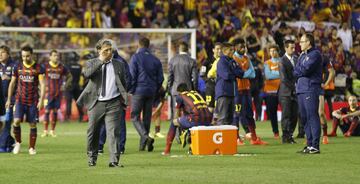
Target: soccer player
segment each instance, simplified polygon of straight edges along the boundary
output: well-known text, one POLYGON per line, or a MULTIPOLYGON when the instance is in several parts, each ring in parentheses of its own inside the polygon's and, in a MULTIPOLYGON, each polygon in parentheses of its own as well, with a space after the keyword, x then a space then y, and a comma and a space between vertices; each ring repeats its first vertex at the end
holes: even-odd
MULTIPOLYGON (((14 62, 10 56, 10 50, 8 46, 3 45, 1 46, 0 47, 0 75, 2 79, 2 88, 0 88, 4 97, 4 106, 8 96, 8 89, 14 69, 16 62, 14 62)), ((13 148, 13 145, 15 142, 14 138, 11 135, 11 124, 13 120, 13 106, 15 101, 15 97, 13 96, 12 95, 11 101, 10 108, 6 109, 6 112, 3 130, 0 134, 0 152, 11 152, 13 148)), ((5 110, 5 105, 3 109, 5 110)))
MULTIPOLYGON (((334 86, 334 81, 335 71, 333 67, 331 61, 330 63, 330 58, 324 56, 324 53, 323 55, 323 82, 321 85, 322 89, 319 98, 319 113, 320 121, 323 133, 323 137, 322 142, 324 144, 328 144, 327 124, 325 112, 325 99, 324 97, 325 93, 325 89, 331 88, 330 87, 330 85, 334 86)), ((326 49, 324 49, 326 46, 325 47, 323 46, 323 52, 326 52, 326 49)), ((329 104, 327 105, 331 105, 333 104, 329 104)))
POLYGON ((359 127, 360 106, 358 106, 358 102, 356 97, 351 95, 348 99, 348 106, 332 112, 333 118, 334 116, 333 123, 332 132, 328 136, 333 137, 337 136, 336 131, 338 126, 339 126, 345 137, 356 136, 360 136, 360 125, 359 127), (342 121, 343 123, 340 122, 342 121))
POLYGON ((8 92, 8 96, 6 104, 6 109, 10 108, 12 95, 14 92, 17 83, 15 110, 13 130, 15 137, 16 142, 14 146, 13 153, 17 155, 20 151, 21 139, 21 129, 20 124, 23 120, 25 114, 26 116, 26 122, 30 123, 29 154, 34 156, 36 153, 35 147, 37 135, 38 111, 43 107, 43 103, 45 95, 45 84, 44 75, 45 71, 42 65, 38 64, 32 58, 33 50, 30 46, 26 46, 21 49, 21 55, 22 61, 14 68, 14 72, 11 79, 8 92), (40 83, 40 97, 38 93, 39 90, 38 87, 40 83))
POLYGON ((276 45, 270 45, 269 47, 269 51, 271 58, 270 60, 265 61, 264 66, 265 80, 264 91, 266 94, 265 100, 266 104, 266 111, 269 118, 271 122, 272 130, 275 138, 279 138, 278 122, 277 113, 278 103, 279 105, 278 96, 278 91, 280 84, 280 80, 279 63, 281 58, 279 56, 280 48, 276 45))
POLYGON ((168 91, 163 89, 165 88, 161 87, 159 91, 157 93, 154 98, 153 104, 153 108, 155 108, 155 109, 152 114, 153 119, 155 124, 155 132, 153 136, 154 137, 164 138, 165 137, 160 131, 161 115, 161 111, 165 101, 166 91, 168 91))
POLYGON ((60 104, 62 96, 62 89, 63 79, 66 77, 65 89, 69 89, 72 80, 72 76, 68 69, 61 63, 59 62, 58 58, 59 56, 57 50, 51 50, 50 53, 49 62, 45 64, 45 71, 46 85, 47 89, 46 96, 48 102, 45 108, 45 112, 44 129, 43 133, 40 137, 44 137, 48 136, 48 127, 50 119, 50 112, 52 111, 53 117, 51 123, 51 129, 49 135, 52 137, 56 137, 55 130, 56 125, 57 121, 57 112, 60 107, 60 104))
POLYGON ((175 111, 174 118, 171 124, 167 135, 166 146, 164 152, 162 152, 162 155, 169 155, 170 153, 172 143, 175 136, 176 127, 181 127, 184 131, 194 126, 201 126, 199 125, 207 126, 211 124, 212 116, 205 101, 200 94, 195 91, 190 91, 185 83, 180 83, 177 88, 177 92, 179 93, 176 97, 176 107, 175 111))
MULTIPOLYGON (((244 72, 243 78, 237 78, 238 93, 235 97, 235 110, 233 122, 239 128, 239 120, 243 126, 246 133, 251 133, 251 139, 250 143, 253 145, 264 145, 268 143, 261 141, 259 137, 257 137, 256 132, 256 128, 255 121, 253 117, 252 104, 250 92, 250 78, 255 78, 255 71, 251 62, 249 58, 245 55, 246 49, 245 40, 241 39, 234 40, 235 50, 236 50, 233 55, 233 58, 244 72)), ((238 146, 243 144, 242 140, 238 138, 238 146)))

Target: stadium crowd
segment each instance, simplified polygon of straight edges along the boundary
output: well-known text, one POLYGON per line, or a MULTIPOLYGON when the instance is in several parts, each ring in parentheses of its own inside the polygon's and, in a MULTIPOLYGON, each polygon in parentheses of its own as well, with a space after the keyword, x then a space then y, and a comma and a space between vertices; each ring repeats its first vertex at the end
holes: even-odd
MULTIPOLYGON (((253 59, 263 62, 269 58, 267 47, 275 42, 281 48, 281 54, 284 53, 283 44, 284 39, 294 39, 296 43, 296 53, 300 53, 299 41, 298 37, 306 31, 314 31, 316 43, 319 48, 325 47, 328 56, 333 64, 339 81, 336 91, 343 98, 339 99, 344 101, 343 97, 347 91, 359 97, 359 91, 353 88, 351 84, 359 85, 358 77, 360 73, 360 35, 357 23, 356 16, 360 9, 360 3, 355 0, 336 0, 312 1, 284 0, 280 1, 268 0, 249 1, 243 0, 232 1, 220 0, 172 0, 168 1, 152 0, 133 0, 91 1, 77 0, 57 1, 25 0, 13 1, 1 0, 0 5, 0 25, 16 27, 56 27, 79 28, 197 28, 197 59, 200 64, 207 58, 212 56, 212 49, 215 42, 231 41, 240 37, 245 38, 248 45, 248 51, 253 59), (297 21, 314 21, 314 27, 310 28, 292 24, 297 21)), ((94 44, 87 36, 72 35, 67 39, 56 34, 52 35, 48 39, 44 33, 37 38, 24 36, 17 45, 3 35, 5 44, 18 49, 27 44, 37 48, 57 49, 66 48, 86 48, 94 44)), ((118 39, 118 43, 133 42, 137 40, 136 36, 131 39, 127 35, 118 39)), ((128 55, 135 53, 137 47, 123 48, 128 55)))
MULTIPOLYGON (((207 104, 200 107, 193 103, 194 107, 201 109, 205 106, 210 106, 210 111, 214 113, 213 124, 232 124, 241 125, 253 145, 266 145, 256 134, 254 121, 260 119, 262 100, 266 102, 268 116, 272 123, 272 130, 275 138, 279 138, 276 110, 278 103, 278 88, 282 81, 279 63, 287 55, 291 61, 300 54, 299 60, 304 61, 300 53, 319 49, 323 59, 334 71, 334 79, 329 76, 329 82, 326 82, 324 96, 332 112, 331 102, 335 100, 345 100, 345 96, 360 96, 360 41, 359 22, 356 18, 360 13, 360 2, 342 0, 336 1, 260 0, 256 1, 176 0, 164 1, 148 0, 78 1, 44 1, 38 0, 10 1, 2 0, 0 4, 0 25, 10 27, 56 27, 79 28, 197 28, 197 58, 194 65, 186 66, 189 71, 177 74, 176 71, 183 71, 184 68, 177 68, 183 60, 192 60, 189 56, 184 59, 189 47, 184 41, 178 44, 181 48, 176 56, 170 60, 168 70, 170 78, 167 91, 171 93, 172 104, 171 109, 180 108, 186 113, 186 102, 190 99, 178 99, 179 92, 198 91, 205 97, 207 104), (212 93, 208 94, 208 82, 216 82, 212 93), (256 106, 255 120, 252 116, 251 99, 256 106), (235 80, 239 93, 230 91, 235 80), (178 83, 176 77, 184 79, 186 73, 189 80, 178 83), (174 107, 179 100, 183 103, 182 107, 174 107), (215 77, 208 76, 211 70, 215 70, 215 77), (304 42, 310 42, 304 50, 304 42), (219 68, 212 69, 215 62, 219 68), (203 80, 207 81, 205 86, 201 86, 203 80), (228 87, 219 87, 220 83, 228 87), (290 52, 290 44, 294 51, 290 52), (312 32, 310 37, 306 32, 312 32), (199 70, 201 77, 197 77, 199 70)), ((1 41, 11 48, 21 48, 30 55, 32 51, 26 45, 36 48, 37 42, 47 49, 60 49, 59 45, 63 48, 90 47, 95 44, 80 35, 70 35, 68 40, 55 34, 48 40, 42 37, 24 40, 19 44, 11 44, 12 40, 1 41)), ((144 81, 135 83, 146 84, 153 76, 144 77, 137 74, 137 70, 144 70, 143 74, 148 75, 147 67, 142 66, 140 57, 135 59, 136 54, 149 55, 148 44, 137 51, 135 47, 127 50, 132 57, 129 63, 132 77, 143 77, 144 81)), ((141 138, 139 151, 143 151, 147 145, 149 151, 153 150, 154 139, 149 134, 149 121, 144 128, 135 121, 140 119, 140 109, 138 113, 132 113, 132 118, 141 138)), ((174 126, 182 126, 182 117, 171 118, 171 136, 168 136, 167 146, 163 154, 169 154, 175 131, 174 126)), ((290 127, 287 134, 282 143, 297 143, 292 139, 294 127, 290 127)), ((69 68, 74 64, 74 70, 81 67, 76 62, 80 59, 73 56, 69 68)), ((93 157, 98 155, 93 153, 97 146, 98 140, 94 140, 91 146, 93 157)), ((78 69, 73 79, 78 82, 72 86, 78 86, 80 79, 78 69)), ((205 101, 191 92, 191 100, 205 101)), ((95 58, 95 55, 82 55, 83 60, 95 58)), ((123 84, 128 93, 136 94, 136 89, 126 89, 127 85, 123 84)), ((32 125, 31 136, 36 142, 35 129, 32 125)), ((138 103, 143 103, 142 96, 148 97, 142 90, 138 103)), ((147 107, 142 114, 147 114, 146 119, 151 119, 147 107)), ((22 132, 18 125, 14 132, 18 136, 22 132)), ((320 154, 318 144, 316 150, 302 150, 320 154)), ((112 161, 117 164, 119 155, 115 155, 112 161)), ((344 119, 336 113, 337 123, 344 119)), ((237 144, 243 144, 240 135, 237 144)), ((305 132, 299 132, 299 137, 303 137, 305 132)), ((95 158, 89 165, 97 164, 95 158)), ((114 47, 113 43, 108 43, 107 47, 114 47)), ((297 77, 303 77, 300 69, 297 77)), ((16 136, 16 142, 20 144, 20 138, 16 136)), ((90 74, 85 78, 93 80, 90 74)), ((207 112, 203 119, 209 119, 207 112)), ((325 77, 331 72, 324 71, 325 77)), ((158 85, 154 93, 161 89, 158 85)), ((152 95, 148 101, 155 100, 152 95)), ((356 128, 358 121, 353 127, 352 131, 356 128)), ((49 111, 46 118, 49 122, 49 111)), ((293 62, 293 68, 298 67, 293 62)), ((328 129, 324 124, 323 130, 328 129)), ((10 103, 11 96, 7 99, 10 103)), ((358 102, 352 99, 352 103, 358 102)), ((82 118, 83 112, 79 112, 82 118)), ((100 53, 101 48, 96 50, 100 53)))

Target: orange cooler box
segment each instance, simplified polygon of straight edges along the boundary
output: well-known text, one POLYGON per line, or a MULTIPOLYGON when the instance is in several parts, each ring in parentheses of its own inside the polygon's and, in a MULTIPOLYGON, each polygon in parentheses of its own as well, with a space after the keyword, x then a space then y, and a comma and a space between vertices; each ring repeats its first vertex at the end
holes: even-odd
POLYGON ((215 154, 228 155, 237 154, 237 127, 229 125, 224 125, 222 126, 202 126, 194 127, 190 128, 191 136, 191 144, 192 154, 197 155, 211 155, 215 154))

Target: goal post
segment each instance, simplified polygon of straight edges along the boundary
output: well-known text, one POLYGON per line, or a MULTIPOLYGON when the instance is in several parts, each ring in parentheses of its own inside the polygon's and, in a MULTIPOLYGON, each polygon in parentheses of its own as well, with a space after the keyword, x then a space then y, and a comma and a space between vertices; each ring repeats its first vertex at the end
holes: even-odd
MULTIPOLYGON (((169 60, 176 54, 175 45, 182 40, 189 44, 190 49, 189 51, 192 58, 196 59, 196 29, 119 29, 113 28, 109 29, 97 28, 55 28, 21 27, 0 27, 0 45, 7 45, 11 50, 12 57, 15 59, 20 59, 20 50, 23 46, 28 45, 32 47, 34 51, 34 59, 41 63, 48 61, 49 53, 52 49, 56 49, 60 55, 60 59, 65 65, 75 61, 82 63, 86 60, 84 56, 88 53, 95 53, 95 45, 97 41, 103 38, 109 38, 115 41, 119 54, 129 62, 131 55, 136 52, 139 38, 143 36, 150 38, 150 49, 154 55, 158 57, 162 63, 165 78, 164 85, 166 85, 167 77, 167 68, 169 60), (82 59, 72 59, 74 55, 74 51, 82 59)), ((170 100, 168 100, 168 115, 168 119, 170 116, 170 100)))
MULTIPOLYGON (((83 40, 83 42, 88 42, 88 44, 79 44, 77 48, 76 43, 74 48, 40 48, 40 45, 34 45, 34 53, 43 53, 48 52, 52 49, 57 49, 60 53, 74 51, 85 51, 83 50, 93 51, 96 41, 104 37, 112 37, 115 35, 124 35, 129 34, 146 36, 147 35, 167 35, 163 38, 159 37, 155 40, 149 40, 153 43, 159 43, 166 42, 168 52, 167 59, 171 58, 171 50, 172 46, 174 40, 182 39, 183 41, 187 41, 190 46, 190 53, 192 58, 196 59, 196 29, 140 29, 136 28, 132 29, 121 29, 111 28, 107 29, 101 28, 49 28, 27 27, 0 27, 1 38, 0 44, 8 45, 14 51, 18 51, 21 47, 17 46, 22 44, 15 44, 15 49, 13 44, 8 44, 5 42, 9 42, 13 43, 15 41, 22 42, 26 41, 31 42, 31 40, 35 42, 41 39, 43 35, 53 35, 55 34, 60 35, 61 39, 65 39, 65 42, 73 42, 78 40, 70 40, 74 38, 74 34, 80 35, 78 39, 85 39, 80 36, 83 35, 88 35, 89 40, 83 40), (28 36, 31 35, 31 38, 28 36)), ((131 44, 135 44, 134 40, 129 40, 129 43, 124 43, 120 40, 121 43, 116 43, 120 49, 129 46, 134 46, 131 44)))

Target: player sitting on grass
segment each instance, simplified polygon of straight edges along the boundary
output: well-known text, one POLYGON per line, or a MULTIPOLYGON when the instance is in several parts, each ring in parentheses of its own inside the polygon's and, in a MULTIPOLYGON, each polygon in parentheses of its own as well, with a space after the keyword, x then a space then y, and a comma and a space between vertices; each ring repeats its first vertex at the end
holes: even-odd
POLYGON ((358 102, 356 97, 355 96, 351 96, 348 98, 348 102, 349 106, 333 111, 332 114, 334 118, 333 123, 332 131, 329 136, 333 137, 337 136, 336 131, 338 126, 339 126, 345 137, 356 136, 360 136, 360 126, 358 126, 359 122, 360 110, 360 106, 358 106, 358 102))
POLYGON ((162 155, 169 155, 170 153, 172 143, 175 136, 176 127, 180 127, 181 129, 186 130, 194 126, 208 126, 211 124, 212 116, 210 112, 206 103, 199 93, 195 91, 189 91, 187 86, 184 82, 178 86, 177 90, 179 94, 176 98, 176 108, 175 115, 173 121, 170 126, 167 136, 166 145, 165 149, 162 155))

